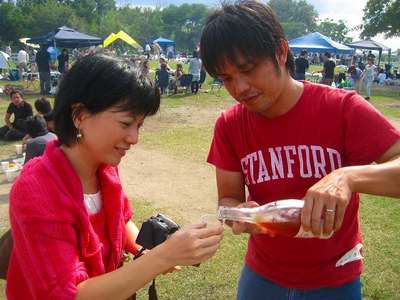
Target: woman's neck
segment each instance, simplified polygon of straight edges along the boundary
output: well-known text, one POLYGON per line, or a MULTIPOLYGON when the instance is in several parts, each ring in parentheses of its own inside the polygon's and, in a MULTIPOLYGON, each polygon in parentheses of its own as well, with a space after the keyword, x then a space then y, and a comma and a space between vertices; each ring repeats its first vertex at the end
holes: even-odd
POLYGON ((85 154, 84 150, 78 145, 80 144, 76 144, 70 147, 64 145, 60 146, 71 163, 81 181, 82 186, 84 194, 94 194, 99 190, 99 186, 97 176, 97 170, 100 164, 91 163, 90 156, 85 154))

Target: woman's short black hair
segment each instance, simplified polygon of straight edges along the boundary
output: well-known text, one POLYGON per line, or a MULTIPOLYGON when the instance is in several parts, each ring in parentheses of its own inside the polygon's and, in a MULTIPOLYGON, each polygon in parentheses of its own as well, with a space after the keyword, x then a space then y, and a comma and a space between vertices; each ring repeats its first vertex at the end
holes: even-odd
POLYGON ((121 111, 129 111, 136 115, 142 115, 146 116, 155 114, 158 111, 160 103, 160 93, 147 78, 139 78, 138 71, 131 71, 126 69, 116 60, 112 58, 103 56, 88 56, 75 63, 61 81, 55 99, 54 109, 55 131, 61 144, 71 145, 76 142, 77 129, 74 125, 73 115, 77 114, 76 107, 82 107, 92 114, 102 112, 114 106, 121 111))
MULTIPOLYGON (((200 42, 200 55, 205 68, 210 75, 214 77, 218 77, 218 71, 222 70, 225 58, 234 63, 238 54, 242 55, 247 59, 254 60, 258 58, 270 58, 274 63, 278 71, 278 63, 276 59, 276 55, 280 48, 283 41, 287 40, 281 25, 274 14, 270 7, 255 0, 247 0, 243 1, 237 1, 233 4, 229 3, 225 3, 208 18, 203 29, 200 42)), ((294 61, 292 53, 288 51, 286 64, 286 68, 292 75, 294 72, 294 61)))
POLYGON ((41 116, 37 115, 35 116, 28 117, 28 118, 26 122, 27 132, 29 136, 33 138, 47 134, 48 132, 46 120, 41 116))
POLYGON ((36 110, 43 115, 45 115, 51 112, 52 110, 51 104, 49 100, 48 100, 44 97, 40 97, 42 98, 37 99, 34 104, 36 110))

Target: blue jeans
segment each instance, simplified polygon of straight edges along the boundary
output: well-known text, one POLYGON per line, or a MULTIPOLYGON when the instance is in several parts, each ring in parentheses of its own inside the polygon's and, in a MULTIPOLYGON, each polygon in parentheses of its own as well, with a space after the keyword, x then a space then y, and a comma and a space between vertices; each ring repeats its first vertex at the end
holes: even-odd
POLYGON ((252 271, 246 264, 242 270, 238 288, 237 300, 362 300, 361 289, 361 283, 360 278, 335 288, 325 288, 305 290, 285 288, 275 284, 258 274, 252 271))

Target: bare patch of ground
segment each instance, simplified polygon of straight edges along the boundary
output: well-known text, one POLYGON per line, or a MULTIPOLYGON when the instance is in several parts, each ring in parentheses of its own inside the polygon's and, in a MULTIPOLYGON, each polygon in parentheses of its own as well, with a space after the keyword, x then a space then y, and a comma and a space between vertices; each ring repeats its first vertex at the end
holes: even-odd
POLYGON ((125 192, 131 200, 140 199, 144 199, 150 201, 157 207, 161 208, 164 213, 173 216, 178 216, 188 222, 194 222, 199 221, 202 214, 215 212, 217 206, 214 168, 206 164, 184 161, 169 155, 137 145, 126 156, 120 166, 120 173, 125 192))

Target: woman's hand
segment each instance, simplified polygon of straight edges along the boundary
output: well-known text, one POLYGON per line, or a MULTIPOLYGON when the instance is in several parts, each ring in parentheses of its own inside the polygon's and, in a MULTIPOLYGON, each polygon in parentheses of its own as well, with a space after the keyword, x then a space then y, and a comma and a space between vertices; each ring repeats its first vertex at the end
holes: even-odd
MULTIPOLYGON (((255 234, 263 232, 261 228, 255 224, 237 221, 233 221, 231 222, 232 232, 237 235, 243 233, 255 234)), ((248 199, 248 201, 242 203, 237 206, 238 208, 242 208, 246 207, 247 208, 257 207, 260 205, 256 202, 248 199)))
POLYGON ((172 273, 181 271, 181 266, 175 266, 171 268, 162 273, 164 275, 169 274, 167 273, 172 273))
POLYGON ((168 262, 171 267, 163 272, 166 272, 175 266, 184 265, 193 265, 204 261, 214 255, 218 248, 223 236, 223 229, 222 225, 206 227, 206 224, 197 224, 185 229, 180 229, 168 238, 167 241, 156 247, 168 262))
POLYGON ((332 231, 338 231, 342 225, 346 208, 351 198, 352 191, 351 191, 349 178, 346 172, 346 168, 342 168, 334 171, 309 188, 304 198, 304 206, 301 217, 303 229, 306 231, 311 231, 316 236, 320 236, 322 230, 323 235, 328 235, 332 233, 332 231))

